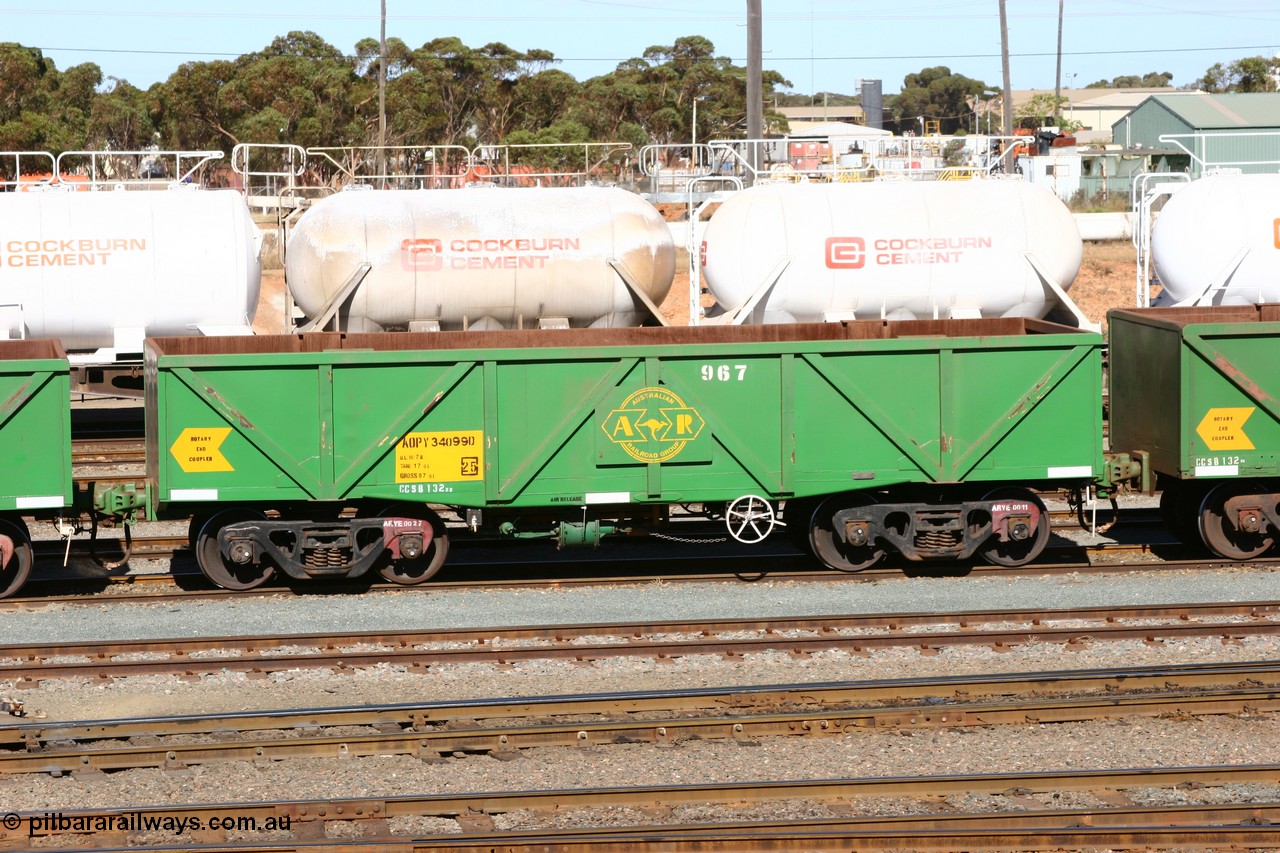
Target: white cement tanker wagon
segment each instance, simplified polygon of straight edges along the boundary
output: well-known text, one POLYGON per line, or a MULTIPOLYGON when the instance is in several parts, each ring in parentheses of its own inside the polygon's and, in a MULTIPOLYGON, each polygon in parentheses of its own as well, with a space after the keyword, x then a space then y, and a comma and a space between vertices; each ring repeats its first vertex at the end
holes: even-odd
POLYGON ((704 232, 699 258, 708 287, 724 313, 719 322, 786 323, 886 318, 903 319, 1014 317, 1041 318, 1060 307, 1054 318, 1075 325, 1091 325, 1065 293, 1078 272, 1083 248, 1075 222, 1065 206, 1047 190, 1016 180, 973 180, 761 185, 735 194, 714 213, 704 232))
POLYGON ((241 195, 234 191, 181 187, 168 190, 37 191, 0 193, 0 328, 11 337, 59 338, 67 351, 94 351, 106 362, 122 355, 140 353, 145 335, 250 334, 260 286, 257 232, 241 195))
POLYGON ((1203 177, 1178 189, 1165 204, 1152 225, 1151 244, 1153 264, 1163 290, 1154 305, 1230 305, 1280 301, 1280 174, 1224 175, 1203 177))
POLYGON ((674 277, 675 250, 668 226, 654 208, 638 196, 613 187, 485 189, 346 191, 316 202, 300 219, 288 239, 285 264, 287 285, 298 307, 313 321, 337 310, 342 330, 359 331, 412 328, 483 329, 566 325, 608 327, 642 325, 656 313, 674 277))

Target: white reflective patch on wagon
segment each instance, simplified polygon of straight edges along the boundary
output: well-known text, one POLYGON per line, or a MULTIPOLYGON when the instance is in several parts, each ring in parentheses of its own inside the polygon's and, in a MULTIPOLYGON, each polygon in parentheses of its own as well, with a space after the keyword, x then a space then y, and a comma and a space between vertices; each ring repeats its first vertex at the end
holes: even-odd
POLYGON ((16 509, 24 509, 61 508, 67 505, 66 499, 60 495, 49 495, 47 496, 18 496, 16 499, 16 509))
POLYGON ((587 493, 584 498, 584 503, 589 504, 606 504, 631 503, 631 496, 629 492, 608 492, 606 493, 587 493))
POLYGON ((1084 466, 1072 466, 1050 467, 1047 470, 1047 476, 1052 479, 1061 478, 1084 477, 1090 477, 1094 474, 1092 466, 1086 465, 1084 466))
POLYGON ((170 489, 170 501, 214 501, 218 500, 218 489, 170 489))
POLYGON ((1239 475, 1239 465, 1215 465, 1213 466, 1196 466, 1194 470, 1195 477, 1222 477, 1227 476, 1234 477, 1239 475))

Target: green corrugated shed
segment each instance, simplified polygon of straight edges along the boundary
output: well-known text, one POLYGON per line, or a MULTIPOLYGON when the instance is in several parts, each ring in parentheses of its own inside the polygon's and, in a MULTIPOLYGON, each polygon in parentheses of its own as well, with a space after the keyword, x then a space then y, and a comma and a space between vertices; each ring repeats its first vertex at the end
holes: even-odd
POLYGON ((1276 172, 1280 165, 1280 93, 1209 94, 1201 93, 1170 93, 1151 96, 1112 126, 1113 141, 1126 147, 1161 148, 1177 147, 1172 140, 1162 140, 1161 136, 1173 136, 1195 155, 1191 163, 1191 172, 1197 176, 1205 167, 1226 166, 1236 167, 1246 172, 1276 172))

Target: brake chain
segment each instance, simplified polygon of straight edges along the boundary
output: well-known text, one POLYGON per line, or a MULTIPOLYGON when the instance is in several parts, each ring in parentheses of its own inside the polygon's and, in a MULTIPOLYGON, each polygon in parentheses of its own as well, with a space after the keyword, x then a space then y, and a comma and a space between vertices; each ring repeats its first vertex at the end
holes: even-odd
POLYGON ((707 538, 697 539, 657 533, 650 533, 649 537, 685 544, 713 544, 722 543, 728 541, 729 537, 707 538))

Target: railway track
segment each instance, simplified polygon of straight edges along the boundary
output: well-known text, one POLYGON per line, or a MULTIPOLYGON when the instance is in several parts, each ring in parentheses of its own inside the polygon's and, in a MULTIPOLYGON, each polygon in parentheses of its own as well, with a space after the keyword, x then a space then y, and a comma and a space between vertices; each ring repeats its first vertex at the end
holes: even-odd
MULTIPOLYGON (((422 585, 407 587, 382 581, 376 575, 325 584, 324 590, 334 594, 357 593, 374 590, 411 592, 516 588, 627 585, 646 583, 713 583, 762 580, 798 582, 863 583, 915 576, 922 568, 914 565, 883 565, 852 574, 812 568, 812 561, 796 552, 780 551, 751 555, 739 553, 686 558, 678 565, 649 553, 623 557, 612 553, 609 560, 532 560, 467 553, 467 547, 455 548, 455 559, 442 574, 422 585)), ((118 602, 162 603, 198 597, 205 600, 230 600, 287 594, 294 588, 279 579, 256 589, 231 592, 214 587, 191 562, 164 572, 34 576, 19 595, 0 600, 0 610, 31 609, 49 605, 118 602)), ((925 571, 931 576, 1042 576, 1147 571, 1211 571, 1240 565, 1216 559, 1176 558, 1177 546, 1140 543, 1108 543, 1090 546, 1066 546, 1051 553, 1060 560, 1013 568, 985 564, 929 565, 925 571)), ((147 536, 132 538, 131 558, 164 561, 187 560, 187 536, 147 536)), ((124 555, 118 539, 100 539, 95 553, 84 540, 73 540, 69 554, 76 560, 119 561, 124 555)), ((67 550, 66 541, 44 540, 33 543, 39 558, 60 563, 67 550)), ((1248 566, 1261 570, 1275 568, 1279 558, 1253 560, 1248 566)), ((305 592, 319 591, 314 583, 305 592)))
POLYGON ((1252 784, 1274 785, 1280 765, 1157 768, 896 778, 888 777, 459 794, 65 810, 54 814, 18 814, 0 830, 0 844, 37 841, 44 846, 91 834, 95 843, 122 843, 144 826, 201 827, 179 835, 204 839, 201 850, 223 850, 227 823, 273 827, 271 843, 237 841, 234 850, 304 849, 281 845, 281 834, 297 842, 324 838, 335 824, 347 825, 346 839, 306 842, 305 849, 346 850, 364 849, 453 850, 491 850, 496 842, 502 850, 766 850, 789 849, 929 850, 1166 849, 1185 847, 1244 850, 1280 845, 1280 804, 1271 802, 1177 808, 1133 805, 1130 792, 1252 784), (905 799, 936 806, 938 798, 952 793, 985 794, 1004 801, 1007 808, 996 813, 940 814, 934 810, 907 817, 841 817, 785 823, 689 824, 670 818, 647 825, 581 830, 498 832, 493 817, 514 814, 549 815, 613 807, 645 810, 659 818, 688 805, 764 805, 805 800, 837 809, 868 797, 905 799), (453 820, 464 833, 398 840, 390 835, 392 821, 422 815, 453 820), (1037 797, 1066 791, 1086 792, 1130 806, 1050 810, 1037 797))
POLYGON ((767 652, 802 655, 839 649, 857 655, 884 648, 915 648, 928 655, 948 646, 977 645, 1001 649, 1033 641, 1079 647, 1091 643, 1122 640, 1158 643, 1166 640, 1209 637, 1232 643, 1245 637, 1280 635, 1280 602, 1244 603, 934 614, 922 613, 655 623, 603 624, 399 632, 204 637, 195 639, 0 646, 0 673, 20 687, 55 678, 111 679, 139 675, 167 674, 192 677, 226 670, 256 674, 311 668, 343 669, 388 664, 416 671, 453 663, 506 663, 531 660, 593 661, 621 657, 671 658, 695 655, 731 656, 767 652))
POLYGON ((814 684, 325 708, 250 713, 46 723, 37 721, 0 725, 0 774, 43 773, 67 775, 150 767, 173 770, 211 762, 408 755, 418 757, 483 754, 503 756, 528 748, 648 743, 669 745, 692 740, 750 740, 765 737, 839 737, 861 728, 919 728, 1063 723, 1142 716, 1261 713, 1280 709, 1280 661, 1246 663, 814 684))
POLYGON ((142 467, 145 463, 145 443, 142 439, 125 437, 94 437, 72 440, 72 466, 123 465, 142 467))

